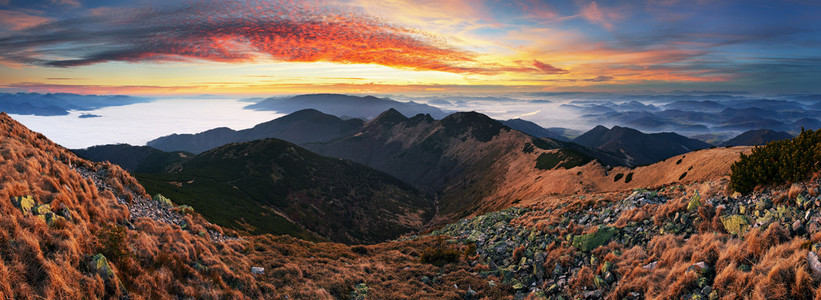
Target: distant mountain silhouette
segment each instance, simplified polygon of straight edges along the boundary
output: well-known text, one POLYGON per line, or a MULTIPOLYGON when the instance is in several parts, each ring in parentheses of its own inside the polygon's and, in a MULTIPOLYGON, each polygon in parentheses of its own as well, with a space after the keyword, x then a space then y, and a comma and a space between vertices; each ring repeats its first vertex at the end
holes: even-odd
POLYGON ((664 109, 669 109, 689 111, 700 111, 707 112, 711 111, 715 112, 720 111, 726 108, 726 106, 718 102, 709 100, 702 101, 688 100, 680 100, 664 105, 664 109))
POLYGON ((113 145, 103 145, 95 146, 84 149, 70 150, 79 156, 88 160, 97 162, 108 161, 111 163, 116 164, 131 172, 142 173, 156 173, 169 171, 179 167, 181 163, 193 157, 193 154, 182 152, 166 152, 147 146, 134 146, 126 144, 117 144, 113 145))
POLYGON ((558 133, 549 129, 544 128, 534 123, 529 121, 516 118, 517 119, 511 119, 504 121, 499 121, 504 125, 516 130, 520 131, 535 137, 544 138, 548 138, 563 141, 569 141, 569 138, 558 133))
POLYGON ((321 156, 288 142, 277 139, 264 139, 249 142, 229 144, 203 153, 184 162, 181 167, 167 174, 137 174, 138 178, 150 193, 161 193, 181 203, 190 205, 202 214, 220 225, 254 233, 290 234, 308 239, 305 230, 331 241, 350 243, 373 243, 395 238, 401 234, 421 229, 434 214, 434 202, 409 185, 391 176, 354 162, 321 156))
POLYGON ((510 194, 504 190, 505 180, 520 175, 509 167, 513 163, 521 163, 529 170, 537 169, 537 161, 555 161, 544 168, 550 169, 582 165, 596 159, 610 165, 623 165, 621 158, 596 150, 574 144, 548 139, 535 138, 510 128, 482 114, 474 112, 460 112, 452 114, 440 120, 421 114, 408 118, 391 108, 364 125, 361 131, 355 135, 326 142, 303 144, 306 148, 324 155, 353 160, 385 172, 414 185, 426 192, 439 195, 440 219, 450 220, 508 204, 517 197, 517 191, 510 194), (543 154, 549 157, 540 160, 543 154), (573 163, 567 162, 572 158, 573 163))
POLYGON ((579 144, 614 153, 622 153, 631 165, 644 165, 657 162, 673 156, 696 150, 707 148, 713 146, 704 142, 679 135, 675 133, 660 133, 646 134, 634 129, 616 126, 611 129, 601 126, 596 127, 576 138, 573 141, 579 144))
POLYGON ((151 101, 150 99, 137 97, 118 95, 107 96, 89 95, 82 95, 62 93, 49 94, 29 93, 18 93, 14 94, 4 93, 0 93, 0 110, 10 114, 49 116, 64 115, 69 114, 68 110, 73 110, 86 111, 111 106, 119 106, 151 101))
POLYGON ((277 138, 286 140, 290 142, 299 144, 309 142, 325 141, 352 134, 359 130, 364 123, 361 119, 344 120, 332 115, 326 114, 313 109, 304 109, 271 121, 259 124, 249 129, 235 131, 226 127, 217 128, 195 134, 174 134, 149 141, 146 145, 165 151, 185 151, 195 153, 199 153, 230 143, 248 141, 267 138, 277 138))
POLYGON ((767 129, 758 129, 756 130, 749 130, 723 143, 719 144, 719 146, 749 146, 764 145, 771 141, 793 138, 793 136, 787 132, 779 131, 775 131, 767 129))
POLYGON ((338 94, 309 94, 283 98, 269 98, 254 104, 248 105, 246 109, 269 111, 276 111, 282 113, 290 113, 309 108, 314 109, 337 116, 350 116, 367 120, 372 119, 386 110, 392 108, 406 115, 428 114, 439 120, 448 114, 435 107, 420 103, 396 101, 388 98, 379 98, 372 96, 357 96, 338 94))

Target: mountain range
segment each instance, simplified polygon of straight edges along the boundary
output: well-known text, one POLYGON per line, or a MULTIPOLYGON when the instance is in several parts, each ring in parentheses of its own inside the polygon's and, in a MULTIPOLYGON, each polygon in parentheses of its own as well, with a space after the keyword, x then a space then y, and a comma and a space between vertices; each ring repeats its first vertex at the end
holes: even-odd
POLYGON ((438 119, 445 117, 448 113, 430 105, 413 102, 402 102, 386 98, 379 98, 372 96, 359 96, 336 94, 310 94, 279 98, 268 98, 247 106, 246 109, 269 111, 275 111, 286 114, 306 109, 314 109, 343 118, 359 118, 365 120, 371 120, 386 110, 393 108, 406 115, 428 114, 438 119))
POLYGON ((256 125, 252 128, 236 131, 225 127, 217 128, 195 134, 174 134, 158 138, 147 142, 148 146, 165 151, 186 151, 194 153, 200 153, 229 143, 242 142, 267 138, 274 138, 283 139, 298 144, 325 141, 353 134, 361 128, 365 121, 358 119, 344 120, 332 115, 326 114, 314 109, 303 109, 274 120, 256 125))
MULTIPOLYGON (((436 199, 439 213, 433 223, 442 222, 507 206, 516 200, 533 196, 537 191, 525 187, 528 183, 539 182, 551 177, 546 174, 597 161, 603 165, 594 169, 604 169, 608 166, 632 166, 648 164, 694 150, 706 148, 711 145, 671 133, 657 134, 646 134, 628 128, 616 127, 609 129, 598 127, 578 137, 572 142, 531 136, 513 129, 484 115, 474 112, 454 113, 440 120, 421 114, 408 118, 396 110, 389 109, 367 123, 357 119, 346 120, 314 110, 303 110, 243 131, 213 130, 191 135, 172 135, 149 142, 150 145, 170 150, 195 150, 258 138, 281 137, 322 155, 354 161, 388 174, 410 184, 425 194, 436 199), (511 169, 510 165, 521 165, 520 169, 511 169), (509 187, 520 186, 518 190, 509 187)), ((549 190, 563 191, 578 185, 559 184, 549 190)), ((117 162, 117 157, 101 155, 96 159, 117 162)), ((151 189, 161 185, 161 180, 144 183, 151 189)), ((184 174, 189 170, 182 164, 165 170, 182 169, 184 174)), ((534 128, 538 125, 521 121, 513 121, 534 128)), ((601 183, 587 182, 580 186, 599 186, 601 183)), ((141 181, 149 180, 152 176, 140 174, 141 181)), ((188 199, 192 197, 176 195, 177 198, 188 199)), ((258 203, 259 198, 247 203, 258 203)))
POLYGON ((120 106, 151 101, 151 99, 139 97, 120 95, 81 95, 65 93, 51 93, 47 94, 31 93, 0 93, 0 110, 10 114, 48 116, 65 115, 69 114, 69 110, 89 111, 110 106, 120 106))
POLYGON ((645 165, 654 163, 676 155, 711 147, 713 145, 694 139, 690 139, 674 133, 660 133, 646 134, 634 129, 616 126, 609 129, 603 126, 598 126, 576 138, 572 142, 606 151, 622 154, 630 166, 645 165))

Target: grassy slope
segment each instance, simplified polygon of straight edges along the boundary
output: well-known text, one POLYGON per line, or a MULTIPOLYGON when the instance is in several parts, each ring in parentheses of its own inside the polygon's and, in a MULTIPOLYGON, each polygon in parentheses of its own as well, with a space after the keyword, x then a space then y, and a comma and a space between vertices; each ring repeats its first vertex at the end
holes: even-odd
POLYGON ((356 243, 370 243, 392 238, 419 228, 432 215, 432 202, 409 185, 387 175, 352 162, 320 156, 281 140, 268 139, 224 146, 202 154, 185 163, 180 171, 170 174, 142 174, 138 177, 151 193, 165 193, 175 201, 192 206, 218 224, 254 233, 283 233, 306 238, 311 236, 303 227, 329 240, 356 243), (291 222, 276 214, 274 209, 287 215, 291 222))

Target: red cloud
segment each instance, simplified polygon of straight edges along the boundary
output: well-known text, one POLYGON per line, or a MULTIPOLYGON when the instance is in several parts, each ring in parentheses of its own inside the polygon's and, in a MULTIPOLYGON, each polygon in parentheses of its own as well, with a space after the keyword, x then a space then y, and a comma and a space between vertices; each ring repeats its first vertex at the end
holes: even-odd
POLYGON ((569 71, 555 67, 537 60, 534 60, 533 63, 534 67, 541 71, 541 72, 549 74, 564 74, 569 73, 569 71))
POLYGON ((64 20, 38 27, 0 41, 0 56, 6 60, 21 63, 60 67, 72 67, 113 61, 144 62, 181 61, 195 59, 226 62, 243 62, 261 60, 300 62, 331 62, 336 63, 375 64, 404 69, 487 74, 516 71, 533 73, 534 69, 520 69, 477 62, 473 53, 451 48, 435 37, 418 31, 389 24, 375 18, 355 13, 311 6, 304 2, 289 3, 251 2, 230 2, 196 3, 188 7, 147 10, 110 10, 84 19, 64 20), (46 50, 50 56, 74 57, 70 59, 54 60, 42 59, 46 50))

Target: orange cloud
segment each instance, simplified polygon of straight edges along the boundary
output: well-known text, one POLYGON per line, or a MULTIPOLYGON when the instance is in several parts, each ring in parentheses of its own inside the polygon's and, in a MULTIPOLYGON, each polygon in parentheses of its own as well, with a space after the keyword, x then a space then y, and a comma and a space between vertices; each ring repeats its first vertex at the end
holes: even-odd
POLYGON ((55 25, 27 31, 0 41, 0 56, 11 62, 58 67, 75 67, 113 61, 138 62, 154 62, 200 60, 224 62, 242 62, 270 60, 292 62, 329 62, 345 64, 374 64, 402 69, 470 74, 496 74, 504 72, 534 72, 538 70, 477 61, 474 53, 449 47, 442 39, 427 33, 387 23, 379 19, 354 12, 313 6, 302 3, 237 2, 197 3, 187 8, 141 9, 126 9, 85 19, 65 20, 55 25), (95 28, 92 33, 87 28, 95 28))
POLYGON ((602 8, 595 1, 585 6, 581 9, 580 13, 584 18, 593 23, 601 26, 608 30, 613 30, 614 28, 612 22, 621 18, 623 15, 614 10, 602 8))
POLYGON ((4 10, 0 10, 0 26, 16 31, 43 24, 52 20, 48 18, 32 15, 17 11, 4 10))
POLYGON ((542 62, 534 59, 533 63, 536 68, 544 73, 549 74, 564 74, 569 72, 567 71, 542 62))

